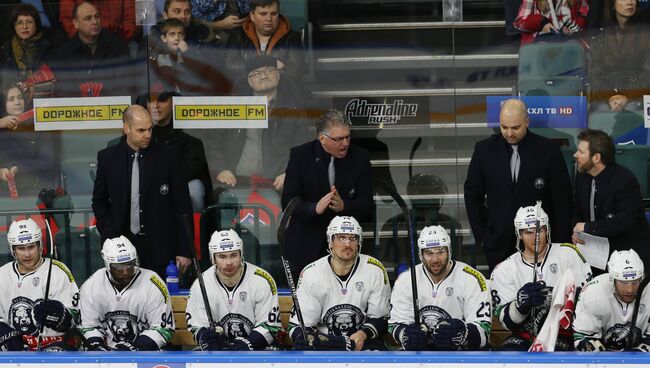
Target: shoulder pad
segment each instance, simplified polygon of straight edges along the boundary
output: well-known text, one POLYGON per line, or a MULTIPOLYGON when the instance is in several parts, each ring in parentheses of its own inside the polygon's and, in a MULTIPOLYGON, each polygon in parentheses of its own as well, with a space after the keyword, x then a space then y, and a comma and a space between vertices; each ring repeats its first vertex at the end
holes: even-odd
POLYGON ((574 250, 580 258, 584 264, 585 262, 586 264, 586 260, 576 245, 569 243, 561 243, 560 246, 562 247, 566 247, 574 250))
POLYGON ((277 287, 274 280, 270 274, 269 274, 265 271, 259 268, 257 268, 254 273, 256 275, 261 277, 266 280, 269 285, 270 288, 273 296, 277 294, 277 287))
POLYGON ((51 260, 52 264, 58 267, 59 268, 67 275, 70 282, 74 283, 75 281, 74 277, 70 270, 62 262, 52 259, 51 260))
POLYGON ((477 281, 479 285, 481 292, 486 291, 487 289, 487 285, 485 279, 482 274, 478 271, 469 266, 465 266, 462 271, 474 277, 477 281))
POLYGON ((375 266, 380 268, 382 272, 384 281, 384 284, 388 284, 388 277, 385 269, 382 263, 378 260, 372 257, 368 257, 367 263, 375 266))
POLYGON ((150 277, 150 281, 158 288, 162 295, 165 301, 165 303, 168 303, 169 299, 169 293, 165 285, 155 274, 150 277))

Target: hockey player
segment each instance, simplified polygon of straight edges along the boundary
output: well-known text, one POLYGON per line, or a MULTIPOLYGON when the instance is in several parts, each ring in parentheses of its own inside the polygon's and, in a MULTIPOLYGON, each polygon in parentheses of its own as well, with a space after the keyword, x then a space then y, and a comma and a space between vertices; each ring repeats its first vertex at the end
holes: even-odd
POLYGON ((170 297, 165 284, 155 272, 140 267, 136 249, 125 236, 105 240, 101 253, 106 267, 97 271, 82 285, 80 295, 81 325, 79 329, 85 338, 88 350, 101 351, 109 350, 132 351, 158 351, 171 340, 175 329, 170 297))
POLYGON ((451 260, 451 243, 449 235, 441 225, 424 227, 417 242, 419 250, 419 256, 422 263, 415 267, 419 302, 420 321, 414 321, 412 284, 410 272, 403 272, 398 278, 394 286, 391 298, 392 307, 389 322, 389 330, 396 341, 400 342, 405 350, 415 351, 424 350, 478 350, 487 347, 491 330, 491 309, 490 292, 486 281, 480 272, 462 262, 451 260))
MULTIPOLYGON (((539 208, 539 217, 535 206, 521 207, 517 212, 514 220, 518 251, 496 266, 491 277, 492 297, 496 315, 503 326, 513 332, 497 349, 523 351, 528 350, 542 326, 549 311, 553 287, 564 272, 570 268, 575 278, 576 286, 581 287, 591 279, 591 268, 574 244, 564 243, 551 243, 549 219, 543 209, 539 208), (536 234, 536 223, 539 218, 540 227, 538 248, 537 281, 533 282, 536 234)), ((570 331, 560 330, 555 349, 557 351, 573 350, 570 331)))
POLYGON ((193 333, 198 344, 202 350, 264 350, 272 344, 276 335, 282 329, 281 324, 276 283, 270 274, 263 269, 244 261, 243 241, 234 230, 214 231, 208 245, 212 266, 203 273, 211 313, 218 327, 216 332, 211 329, 199 283, 195 281, 191 288, 186 310, 187 327, 193 333))
MULTIPOLYGON (((608 274, 599 275, 590 282, 580 295, 576 308, 573 325, 574 333, 574 343, 577 350, 582 351, 619 351, 625 349, 628 341, 632 316, 637 303, 636 298, 638 289, 644 276, 644 264, 634 249, 620 251, 613 251, 608 264, 608 274)), ((650 352, 650 310, 646 307, 650 305, 650 292, 644 290, 642 294, 635 327, 641 340, 632 342, 633 351, 650 352)))
POLYGON ((387 319, 389 312, 390 287, 386 272, 381 262, 369 256, 360 254, 362 242, 362 230, 355 218, 347 216, 336 216, 330 223, 327 230, 329 256, 324 257, 306 266, 303 270, 298 281, 297 294, 308 336, 304 337, 296 315, 292 315, 290 322, 290 334, 294 342, 294 349, 335 350, 386 350, 381 338, 387 330, 387 319))
POLYGON ((7 234, 10 251, 15 260, 0 267, 0 296, 0 345, 3 350, 19 351, 24 350, 37 350, 40 330, 40 344, 41 350, 65 350, 73 348, 65 345, 64 335, 78 317, 78 304, 79 298, 78 289, 73 276, 66 266, 58 261, 42 257, 43 247, 41 229, 33 219, 13 221, 7 234), (44 301, 50 263, 52 263, 48 299, 44 301))

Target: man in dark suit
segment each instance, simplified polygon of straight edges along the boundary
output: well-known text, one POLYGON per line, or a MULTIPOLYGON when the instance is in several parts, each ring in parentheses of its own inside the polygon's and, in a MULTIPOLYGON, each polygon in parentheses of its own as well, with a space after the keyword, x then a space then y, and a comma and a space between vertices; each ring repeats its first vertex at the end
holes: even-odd
POLYGON ((187 230, 183 220, 185 214, 191 219, 192 209, 180 155, 177 150, 169 146, 152 142, 152 120, 146 109, 138 105, 133 105, 126 109, 123 116, 125 134, 117 145, 111 146, 99 152, 97 171, 92 200, 92 206, 97 222, 97 227, 103 240, 124 235, 136 246, 142 266, 158 273, 161 277, 165 278, 165 269, 169 261, 175 260, 182 274, 190 265, 187 230))
POLYGON ((368 152, 350 144, 350 124, 348 118, 338 110, 329 110, 319 118, 316 128, 319 139, 292 148, 287 166, 281 205, 285 208, 290 200, 296 196, 302 199, 295 211, 286 235, 285 253, 292 266, 292 272, 296 275, 307 265, 325 254, 327 248, 326 227, 336 215, 352 216, 358 219, 368 219, 373 210, 371 167, 368 152))
POLYGON ((608 238, 610 245, 610 253, 616 250, 634 249, 646 265, 650 260, 650 247, 648 242, 650 238, 650 227, 644 213, 640 185, 631 171, 615 162, 615 148, 610 136, 602 131, 588 129, 581 132, 578 136, 579 144, 574 156, 579 174, 576 176, 573 212, 574 227, 573 239, 574 243, 583 243, 577 233, 582 232, 608 238))
POLYGON ((516 212, 519 207, 535 205, 537 200, 541 200, 545 212, 549 213, 553 239, 562 242, 570 240, 571 200, 569 175, 559 146, 552 141, 528 131, 529 120, 525 104, 521 100, 511 99, 503 102, 500 114, 500 126, 501 134, 496 134, 477 143, 468 169, 464 190, 464 196, 467 214, 477 244, 482 245, 490 271, 500 262, 512 253, 516 240, 513 221, 516 212))

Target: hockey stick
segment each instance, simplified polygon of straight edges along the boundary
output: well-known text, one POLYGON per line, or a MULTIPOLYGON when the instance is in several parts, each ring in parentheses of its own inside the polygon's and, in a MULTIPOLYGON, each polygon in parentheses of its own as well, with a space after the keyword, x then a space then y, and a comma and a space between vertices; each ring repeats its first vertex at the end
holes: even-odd
POLYGON ((296 288, 291 271, 289 262, 285 257, 284 247, 285 245, 285 233, 291 219, 292 214, 297 206, 301 201, 299 197, 293 197, 290 201, 283 212, 277 228, 277 237, 281 260, 282 264, 289 287, 296 315, 298 319, 303 336, 307 342, 307 332, 304 321, 297 294, 296 288))
POLYGON ((192 257, 192 264, 197 277, 199 283, 200 289, 209 323, 210 329, 214 332, 216 332, 217 325, 212 314, 204 281, 202 273, 199 265, 194 247, 192 236, 192 228, 191 223, 187 214, 182 215, 183 220, 183 224, 186 230, 186 241, 190 249, 190 253, 192 257))
POLYGON ((535 230, 534 253, 534 259, 533 272, 534 270, 533 282, 537 282, 538 268, 539 249, 539 245, 541 226, 540 217, 542 200, 538 200, 536 203, 536 215, 535 230))
POLYGON ((634 346, 633 347, 634 343, 640 341, 641 335, 640 337, 641 331, 635 328, 638 316, 640 304, 640 300, 644 290, 650 280, 650 277, 645 277, 641 283, 637 292, 635 301, 636 301, 634 308, 630 326, 630 330, 628 336, 627 346, 627 350, 631 350, 634 346))
POLYGON ((418 137, 414 143, 411 149, 409 157, 409 168, 408 166, 409 181, 412 177, 412 166, 413 158, 415 154, 416 151, 419 147, 422 142, 422 138, 418 137))
MULTIPOLYGON (((48 231, 48 237, 50 248, 50 262, 48 267, 48 271, 47 275, 45 293, 44 298, 44 302, 48 301, 49 289, 50 291, 51 277, 52 267, 54 255, 54 243, 51 228, 49 222, 49 218, 52 218, 47 214, 45 221, 46 227, 48 231)), ((37 340, 37 351, 41 351, 41 346, 42 336, 44 329, 44 325, 41 324, 39 327, 39 334, 37 340)))
MULTIPOLYGON (((414 235, 413 226, 410 212, 402 196, 391 186, 383 180, 378 180, 376 183, 391 196, 401 209, 407 225, 407 230, 409 241, 409 246, 411 255, 410 264, 410 271, 413 301, 414 322, 420 324, 419 301, 417 287, 415 264, 414 235)), ((413 146, 417 148, 417 144, 413 146)))

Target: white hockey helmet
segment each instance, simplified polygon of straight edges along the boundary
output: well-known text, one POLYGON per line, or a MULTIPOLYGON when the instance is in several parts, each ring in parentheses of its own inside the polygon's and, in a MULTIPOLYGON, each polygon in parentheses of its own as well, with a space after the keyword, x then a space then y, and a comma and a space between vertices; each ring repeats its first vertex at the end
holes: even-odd
POLYGON ((11 224, 7 233, 7 238, 11 254, 15 257, 14 246, 25 245, 33 243, 38 243, 39 248, 43 246, 42 239, 42 233, 40 228, 33 219, 29 218, 25 220, 16 220, 11 224))
POLYGON ((349 234, 358 236, 359 242, 359 248, 357 252, 359 253, 360 251, 363 239, 361 227, 358 222, 354 217, 350 216, 335 216, 331 221, 328 226, 326 231, 328 242, 328 251, 331 249, 332 241, 334 235, 339 234, 349 234))
POLYGON ((139 270, 139 261, 136 249, 130 241, 124 236, 119 237, 106 239, 101 250, 101 255, 104 261, 107 270, 111 276, 110 269, 110 264, 120 264, 133 263, 134 267, 134 274, 139 270))
MULTIPOLYGON (((537 206, 528 206, 526 207, 520 207, 515 215, 514 222, 515 232, 517 239, 517 247, 520 251, 524 251, 519 246, 521 238, 520 231, 527 229, 535 228, 537 220, 537 206)), ((549 217, 541 206, 539 209, 539 217, 540 227, 546 226, 547 234, 547 242, 550 243, 551 239, 550 235, 551 231, 549 221, 549 217)))
POLYGON ((215 254, 239 250, 240 252, 242 263, 244 262, 244 252, 243 241, 235 231, 231 229, 227 230, 215 231, 212 235, 208 244, 208 246, 211 262, 214 263, 214 256, 215 254))
POLYGON ((641 280, 644 276, 644 266, 642 261, 636 251, 632 249, 628 250, 614 251, 610 257, 607 265, 607 269, 609 274, 610 279, 614 284, 614 280, 625 281, 641 280))
POLYGON ((417 244, 420 251, 420 256, 421 258, 422 251, 426 249, 442 247, 447 247, 450 260, 452 251, 451 246, 451 241, 450 237, 445 228, 439 225, 434 225, 432 226, 428 226, 422 229, 417 241, 417 244))

